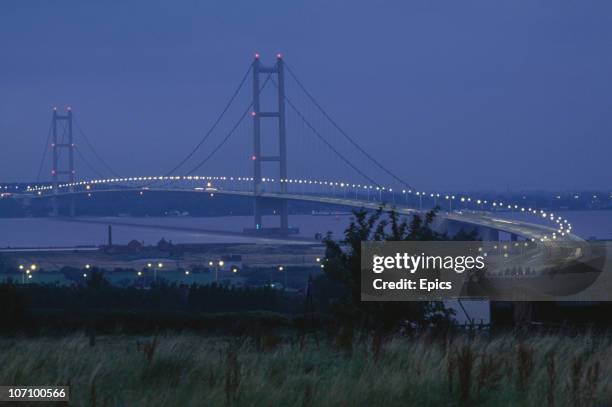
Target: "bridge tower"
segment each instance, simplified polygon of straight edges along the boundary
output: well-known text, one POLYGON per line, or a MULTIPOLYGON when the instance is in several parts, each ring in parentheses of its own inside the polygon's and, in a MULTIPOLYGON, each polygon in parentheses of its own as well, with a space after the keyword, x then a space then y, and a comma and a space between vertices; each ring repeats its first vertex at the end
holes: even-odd
MULTIPOLYGON (((252 157, 254 168, 254 183, 253 187, 255 197, 254 210, 254 226, 256 232, 262 229, 262 216, 264 200, 261 196, 263 191, 262 172, 262 163, 267 162, 278 162, 278 180, 287 180, 287 154, 286 133, 284 65, 281 53, 277 55, 276 63, 272 66, 263 66, 260 61, 259 54, 256 54, 252 65, 253 77, 253 126, 254 148, 252 157), (277 83, 277 111, 261 111, 260 95, 261 85, 260 78, 262 74, 276 75, 277 83), (277 120, 278 138, 278 153, 269 156, 262 155, 261 141, 262 133, 261 124, 263 119, 277 120)), ((280 233, 286 234, 291 232, 288 222, 287 200, 280 200, 279 214, 280 218, 280 233)), ((287 182, 280 182, 280 193, 287 193, 287 182)))
MULTIPOLYGON (((60 182, 67 182, 72 183, 75 179, 74 156, 74 148, 72 110, 68 107, 65 114, 59 114, 57 108, 53 108, 52 129, 52 172, 51 170, 54 194, 58 195, 60 182), (67 168, 59 163, 66 160, 61 160, 61 154, 65 149, 67 154, 67 168), (60 136, 60 126, 62 122, 67 123, 60 136)), ((53 216, 59 215, 59 206, 58 197, 54 195, 52 203, 52 212, 53 216)), ((75 205, 74 198, 71 198, 69 212, 71 217, 75 215, 75 205)))

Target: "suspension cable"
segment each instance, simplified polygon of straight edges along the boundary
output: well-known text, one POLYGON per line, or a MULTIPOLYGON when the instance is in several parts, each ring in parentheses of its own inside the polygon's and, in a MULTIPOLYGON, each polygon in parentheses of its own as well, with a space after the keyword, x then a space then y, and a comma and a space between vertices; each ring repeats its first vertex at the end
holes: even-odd
POLYGON ((105 178, 105 176, 99 171, 90 163, 88 161, 83 154, 78 148, 74 148, 77 153, 77 155, 88 168, 99 177, 101 178, 105 178))
MULTIPOLYGON (((253 103, 252 101, 242 114, 239 119, 227 134, 224 138, 203 160, 190 171, 185 175, 191 175, 205 164, 229 139, 235 132, 244 119, 252 109, 253 103)), ((271 77, 269 73, 262 85, 258 91, 260 94, 266 86, 271 77)))
POLYGON ((235 100, 246 81, 250 73, 252 68, 252 63, 242 78, 238 86, 217 118, 201 140, 198 143, 184 159, 177 165, 165 174, 165 176, 169 176, 186 163, 197 151, 210 136, 216 128, 235 100))
POLYGON ((91 142, 81 127, 78 123, 75 116, 73 116, 73 121, 77 129, 85 141, 87 145, 94 155, 99 161, 109 172, 112 176, 116 177, 120 177, 120 175, 110 167, 104 159, 99 155, 91 142))
POLYGON ((38 183, 40 180, 40 178, 44 164, 47 154, 49 148, 52 131, 53 121, 51 121, 49 126, 46 140, 45 145, 39 166, 38 172, 37 173, 36 182, 38 183))
MULTIPOLYGON (((341 159, 354 170, 358 173, 365 179, 376 186, 380 187, 380 184, 371 178, 362 171, 336 149, 332 144, 328 142, 297 108, 285 94, 284 99, 288 104, 296 113, 312 132, 322 141, 341 159)), ((276 81, 272 80, 274 84, 278 87, 276 81)))
POLYGON ((383 171, 402 184, 409 188, 414 189, 406 182, 393 173, 366 151, 338 125, 336 121, 329 115, 305 87, 289 66, 285 62, 285 66, 290 75, 296 82, 301 89, 318 109, 335 128, 356 148, 383 171))

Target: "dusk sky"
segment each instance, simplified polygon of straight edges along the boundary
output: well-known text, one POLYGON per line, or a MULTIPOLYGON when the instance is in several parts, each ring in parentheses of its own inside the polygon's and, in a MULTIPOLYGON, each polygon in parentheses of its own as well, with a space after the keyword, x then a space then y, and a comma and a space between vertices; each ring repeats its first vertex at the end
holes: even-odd
MULTIPOLYGON (((612 3, 605 1, 354 1, 214 1, 107 1, 103 2, 3 0, 0 4, 0 182, 35 180, 50 121, 52 106, 72 106, 80 125, 109 164, 123 175, 163 174, 185 156, 202 137, 246 71, 255 52, 261 53, 263 63, 273 63, 277 52, 282 52, 287 63, 337 122, 369 152, 410 183, 424 189, 612 189, 612 3)), ((290 175, 307 176, 306 163, 313 159, 290 149, 290 175)), ((247 168, 251 142, 247 127, 236 143, 245 151, 238 159, 247 168)), ((231 126, 248 101, 249 83, 226 127, 231 126)), ((210 172, 231 174, 236 162, 221 161, 210 172)), ((338 161, 315 160, 319 168, 333 173, 338 161)), ((347 153, 358 163, 365 161, 354 151, 347 153)), ((47 160, 44 173, 47 178, 51 164, 47 160)), ((205 157, 207 146, 196 157, 205 157)))

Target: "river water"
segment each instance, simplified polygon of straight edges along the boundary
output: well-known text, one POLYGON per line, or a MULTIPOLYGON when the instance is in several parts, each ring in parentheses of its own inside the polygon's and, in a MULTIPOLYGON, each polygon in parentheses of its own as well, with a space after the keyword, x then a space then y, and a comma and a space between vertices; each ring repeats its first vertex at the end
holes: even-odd
MULTIPOLYGON (((330 230, 335 236, 340 236, 350 220, 350 216, 341 214, 326 216, 300 215, 290 215, 291 225, 300 229, 300 233, 285 241, 261 237, 246 236, 241 233, 244 228, 252 227, 252 216, 200 217, 162 217, 158 218, 148 217, 137 218, 131 217, 107 217, 63 219, 51 218, 8 218, 0 219, 0 248, 31 247, 50 247, 107 244, 107 226, 112 224, 114 244, 125 244, 134 239, 149 244, 155 244, 161 239, 171 240, 175 243, 305 243, 313 241, 316 233, 326 234, 330 230)), ((567 211, 557 213, 567 219, 573 224, 575 233, 584 238, 612 239, 612 211, 567 211)), ((264 225, 278 226, 278 217, 264 217, 264 225)), ((517 218, 521 215, 508 213, 496 215, 502 217, 517 218)))

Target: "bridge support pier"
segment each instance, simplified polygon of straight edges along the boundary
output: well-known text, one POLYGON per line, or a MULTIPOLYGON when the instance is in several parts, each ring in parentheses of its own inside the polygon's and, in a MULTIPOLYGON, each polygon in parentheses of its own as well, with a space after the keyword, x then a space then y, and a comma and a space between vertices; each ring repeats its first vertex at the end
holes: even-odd
MULTIPOLYGON (((57 108, 54 108, 52 122, 52 175, 53 189, 55 194, 59 192, 60 175, 69 183, 73 183, 75 179, 74 154, 75 146, 73 136, 73 118, 71 108, 68 106, 66 114, 62 115, 58 113, 57 108), (60 152, 63 148, 67 150, 67 168, 60 168, 60 152), (59 125, 63 121, 67 123, 59 140, 59 125)), ((59 201, 57 196, 53 196, 51 216, 59 216, 59 201)), ((68 215, 75 216, 75 202, 74 197, 70 197, 68 215)))
MULTIPOLYGON (((273 66, 262 66, 259 59, 259 55, 256 55, 252 65, 253 75, 253 100, 252 107, 254 147, 252 158, 254 166, 253 188, 255 197, 254 208, 254 229, 244 230, 248 232, 254 231, 260 233, 264 228, 262 221, 263 200, 260 196, 263 191, 264 186, 262 178, 262 162, 278 162, 278 178, 280 182, 280 193, 287 193, 287 156, 286 133, 285 103, 284 63, 280 54, 273 66), (277 74, 277 111, 261 111, 260 96, 261 89, 260 74, 277 74), (278 124, 278 152, 266 155, 262 155, 261 128, 261 121, 265 118, 276 119, 278 124)), ((289 229, 287 201, 281 200, 278 207, 278 213, 280 217, 280 227, 275 229, 274 234, 289 234, 293 232, 289 229)))
POLYGON ((518 241, 518 235, 513 233, 511 233, 510 236, 510 240, 514 242, 514 241, 518 241))
POLYGON ((446 233, 449 237, 453 237, 462 231, 466 233, 469 233, 478 228, 470 224, 455 220, 443 219, 433 225, 435 229, 442 233, 446 233))
POLYGON ((290 227, 288 221, 288 201, 285 199, 279 199, 256 197, 254 204, 255 211, 254 215, 255 221, 255 228, 245 228, 244 233, 251 235, 274 236, 282 236, 293 235, 299 233, 299 228, 290 227), (280 221, 278 226, 270 227, 263 227, 263 213, 274 214, 278 215, 280 221))
POLYGON ((499 231, 496 229, 484 227, 478 228, 479 236, 483 241, 498 241, 500 240, 499 231))

